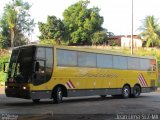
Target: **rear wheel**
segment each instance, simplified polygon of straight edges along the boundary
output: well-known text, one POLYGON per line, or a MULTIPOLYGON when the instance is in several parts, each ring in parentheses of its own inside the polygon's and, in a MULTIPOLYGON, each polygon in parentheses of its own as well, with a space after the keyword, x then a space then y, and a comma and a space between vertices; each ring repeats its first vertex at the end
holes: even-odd
POLYGON ((135 98, 139 97, 141 93, 141 87, 139 85, 135 85, 133 89, 133 94, 131 95, 135 98))
POLYGON ((63 96, 61 87, 57 87, 53 92, 53 98, 55 103, 57 103, 57 104, 62 102, 62 100, 63 96))
POLYGON ((125 98, 129 98, 130 96, 130 87, 126 85, 125 85, 122 90, 122 97, 125 98))
POLYGON ((40 99, 33 99, 31 100, 35 103, 39 103, 40 101, 40 99))

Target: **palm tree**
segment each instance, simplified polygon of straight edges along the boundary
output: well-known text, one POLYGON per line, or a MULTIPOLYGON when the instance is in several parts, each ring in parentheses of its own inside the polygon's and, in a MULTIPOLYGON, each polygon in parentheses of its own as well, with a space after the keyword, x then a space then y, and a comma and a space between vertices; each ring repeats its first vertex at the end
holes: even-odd
POLYGON ((7 23, 11 34, 11 47, 14 47, 14 38, 15 34, 16 20, 17 13, 14 8, 14 6, 10 3, 6 5, 4 15, 4 21, 5 19, 7 23))
POLYGON ((159 35, 160 31, 158 21, 154 16, 146 16, 146 17, 143 22, 143 26, 139 29, 143 32, 140 33, 141 38, 145 41, 146 41, 146 47, 153 46, 151 47, 156 46, 158 46, 160 42, 160 33, 159 35))
POLYGON ((35 24, 34 25, 34 20, 30 18, 30 13, 29 15, 28 11, 30 8, 31 7, 29 3, 27 2, 23 2, 23 0, 12 0, 12 2, 7 3, 4 9, 3 18, 2 18, 6 23, 10 32, 11 47, 15 47, 13 46, 16 45, 15 37, 18 35, 22 36, 21 35, 23 32, 24 36, 27 32, 29 36, 33 30, 33 28, 35 24))

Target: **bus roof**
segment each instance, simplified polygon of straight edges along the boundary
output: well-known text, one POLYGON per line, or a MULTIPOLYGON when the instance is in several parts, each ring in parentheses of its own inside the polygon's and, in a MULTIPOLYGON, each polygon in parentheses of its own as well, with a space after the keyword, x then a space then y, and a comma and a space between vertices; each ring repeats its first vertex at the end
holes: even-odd
POLYGON ((72 50, 74 50, 84 52, 90 52, 95 53, 108 54, 120 56, 137 57, 135 58, 139 57, 137 58, 142 58, 155 59, 155 57, 151 56, 144 56, 132 55, 128 55, 120 52, 108 50, 99 49, 86 47, 84 46, 61 46, 53 45, 55 46, 47 45, 36 45, 38 44, 34 45, 35 44, 31 45, 27 45, 16 47, 17 48, 33 46, 38 47, 53 47, 61 49, 72 50))

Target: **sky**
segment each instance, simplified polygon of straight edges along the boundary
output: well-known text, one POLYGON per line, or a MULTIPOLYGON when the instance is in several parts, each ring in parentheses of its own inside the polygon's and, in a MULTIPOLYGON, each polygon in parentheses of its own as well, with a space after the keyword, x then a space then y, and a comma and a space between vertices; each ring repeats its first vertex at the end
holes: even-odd
MULTIPOLYGON (((116 35, 130 35, 132 31, 132 4, 132 0, 90 0, 90 3, 88 7, 90 8, 94 6, 100 8, 100 15, 103 16, 104 20, 102 27, 106 28, 109 32, 113 32, 116 35)), ((50 15, 54 15, 58 18, 63 19, 63 11, 69 7, 71 5, 79 1, 80 0, 23 0, 32 4, 32 8, 30 10, 31 17, 34 18, 35 22, 38 23, 38 21, 42 22, 46 22, 47 16, 50 15)), ((158 20, 160 17, 160 0, 133 0, 133 33, 136 34, 140 33, 139 27, 142 26, 142 22, 145 18, 145 17, 149 15, 154 15, 158 20)), ((39 39, 36 37, 40 34, 38 28, 37 24, 32 35, 30 39, 33 39, 30 41, 34 41, 39 39)), ((1 16, 3 12, 3 8, 5 4, 12 0, 0 0, 0 16, 1 16)))

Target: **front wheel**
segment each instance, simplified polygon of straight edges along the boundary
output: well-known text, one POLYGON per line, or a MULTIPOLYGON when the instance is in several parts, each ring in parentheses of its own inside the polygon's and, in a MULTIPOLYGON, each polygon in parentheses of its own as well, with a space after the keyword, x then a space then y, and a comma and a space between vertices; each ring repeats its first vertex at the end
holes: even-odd
POLYGON ((62 94, 62 90, 61 87, 57 87, 53 92, 53 98, 55 103, 57 103, 57 104, 62 102, 62 98, 63 98, 62 94))
POLYGON ((133 94, 131 95, 135 98, 139 97, 141 93, 141 89, 139 85, 135 85, 133 89, 133 94))
POLYGON ((129 98, 130 96, 130 87, 126 85, 126 86, 123 87, 122 92, 122 97, 125 98, 129 98))

